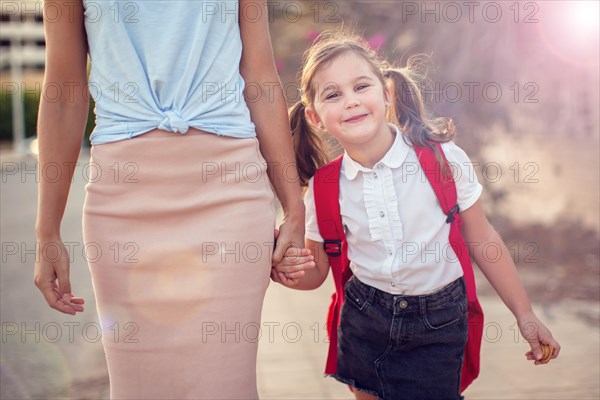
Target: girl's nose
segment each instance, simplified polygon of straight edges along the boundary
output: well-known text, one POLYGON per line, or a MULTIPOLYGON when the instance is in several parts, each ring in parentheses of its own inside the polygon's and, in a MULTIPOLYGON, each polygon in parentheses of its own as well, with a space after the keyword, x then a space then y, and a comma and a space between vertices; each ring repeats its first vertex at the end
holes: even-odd
POLYGON ((357 97, 347 97, 346 101, 346 105, 345 105, 347 109, 353 108, 360 104, 360 103, 357 97))

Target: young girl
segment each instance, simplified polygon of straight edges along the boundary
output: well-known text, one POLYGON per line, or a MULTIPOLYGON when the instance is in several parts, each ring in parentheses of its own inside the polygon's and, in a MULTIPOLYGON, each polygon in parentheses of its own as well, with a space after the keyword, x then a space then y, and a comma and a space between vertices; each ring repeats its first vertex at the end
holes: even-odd
POLYGON ((541 343, 554 347, 552 358, 558 357, 560 345, 534 313, 507 248, 484 214, 479 199, 482 188, 474 174, 468 156, 451 141, 455 135, 452 121, 441 119, 427 119, 422 98, 413 79, 412 58, 407 68, 395 69, 380 61, 361 39, 347 34, 322 35, 304 55, 301 82, 301 100, 290 109, 298 168, 302 184, 306 187, 306 249, 291 249, 272 271, 272 280, 297 289, 308 290, 318 288, 328 276, 330 261, 324 250, 324 233, 320 230, 315 209, 314 174, 329 159, 320 133, 326 132, 335 138, 344 148, 339 175, 339 206, 352 276, 343 287, 343 300, 337 338, 337 363, 329 374, 352 387, 357 399, 458 399, 465 344, 468 338, 466 283, 458 256, 449 245, 450 224, 417 158, 416 147, 432 146, 439 166, 444 166, 443 157, 458 169, 454 175, 462 227, 459 233, 469 245, 469 253, 516 318, 522 333, 532 348, 525 355, 537 365, 543 364, 541 343), (500 255, 492 260, 481 250, 491 245, 501 249, 500 255))

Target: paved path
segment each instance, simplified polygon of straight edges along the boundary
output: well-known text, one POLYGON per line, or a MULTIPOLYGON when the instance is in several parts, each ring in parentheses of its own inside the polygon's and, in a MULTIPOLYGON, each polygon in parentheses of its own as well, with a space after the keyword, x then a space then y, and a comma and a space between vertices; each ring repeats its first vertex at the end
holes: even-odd
MULTIPOLYGON (((2 324, 2 337, 0 353, 0 399, 55 398, 108 398, 107 373, 102 348, 96 331, 97 319, 89 271, 81 252, 81 212, 84 196, 84 180, 79 169, 76 173, 62 227, 63 241, 74 243, 75 252, 72 265, 72 284, 75 292, 87 300, 86 312, 76 318, 59 314, 47 306, 32 282, 33 256, 28 250, 33 249, 37 194, 35 174, 22 174, 25 169, 34 170, 34 163, 25 163, 8 153, 2 153, 2 188, 0 198, 2 249, 2 261, 0 271, 0 317, 2 324), (14 245, 19 250, 13 255, 14 245)), ((600 333, 597 325, 590 325, 577 315, 600 315, 599 305, 591 302, 566 301, 546 310, 535 304, 534 309, 550 328, 563 347, 560 358, 548 365, 535 367, 523 358, 528 344, 518 340, 512 315, 497 297, 480 297, 486 315, 487 329, 482 352, 482 373, 465 394, 467 399, 600 399, 600 333)), ((329 280, 318 290, 305 292, 287 289, 275 284, 271 284, 265 299, 258 367, 258 381, 262 399, 351 399, 345 386, 322 376, 326 352, 324 321, 327 306, 333 286, 329 280)), ((477 278, 480 286, 487 284, 480 274, 477 278)), ((86 163, 85 151, 80 162, 86 163)))
MULTIPOLYGON (((534 311, 549 327, 562 346, 561 356, 547 365, 535 366, 525 359, 524 354, 530 347, 517 333, 514 317, 497 296, 479 296, 486 316, 486 327, 482 349, 482 365, 480 377, 464 392, 466 399, 600 399, 599 380, 600 332, 575 315, 579 312, 600 314, 599 305, 588 302, 565 302, 550 309, 543 309, 534 304, 534 311)), ((308 292, 291 290, 272 284, 268 291, 263 314, 263 321, 278 322, 281 328, 287 323, 287 336, 283 329, 275 330, 274 343, 270 344, 264 339, 259 351, 259 384, 264 399, 341 399, 350 398, 345 387, 330 378, 324 379, 321 373, 324 367, 327 345, 323 343, 325 330, 319 332, 319 342, 315 339, 316 326, 322 327, 333 283, 328 279, 319 290, 308 292), (302 336, 297 343, 293 343, 297 324, 302 328, 302 336)), ((477 275, 478 282, 483 282, 484 276, 477 275)))

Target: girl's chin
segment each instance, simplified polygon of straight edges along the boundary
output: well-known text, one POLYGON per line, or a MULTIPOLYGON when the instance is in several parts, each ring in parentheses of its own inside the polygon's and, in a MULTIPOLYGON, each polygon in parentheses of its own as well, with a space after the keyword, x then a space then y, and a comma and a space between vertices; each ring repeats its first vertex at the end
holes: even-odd
POLYGON ((373 142, 373 139, 375 139, 375 135, 363 134, 365 133, 357 134, 349 134, 347 133, 337 138, 343 146, 347 145, 352 147, 363 146, 373 142))
POLYGON ((377 142, 381 139, 375 131, 380 129, 370 124, 361 124, 360 126, 352 127, 344 126, 337 132, 328 132, 342 143, 344 142, 354 146, 377 142))

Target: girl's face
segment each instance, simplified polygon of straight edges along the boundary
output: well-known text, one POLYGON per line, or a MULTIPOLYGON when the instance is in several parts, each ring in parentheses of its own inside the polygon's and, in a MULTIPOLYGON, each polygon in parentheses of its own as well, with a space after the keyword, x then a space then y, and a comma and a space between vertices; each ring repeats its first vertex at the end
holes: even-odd
POLYGON ((320 69, 316 72, 312 83, 315 89, 315 96, 314 107, 306 107, 306 116, 310 123, 316 126, 323 125, 327 132, 336 138, 347 150, 378 142, 378 137, 389 135, 390 130, 386 120, 386 107, 389 103, 390 95, 389 90, 382 85, 366 60, 350 51, 348 51, 333 59, 327 66, 320 69))

